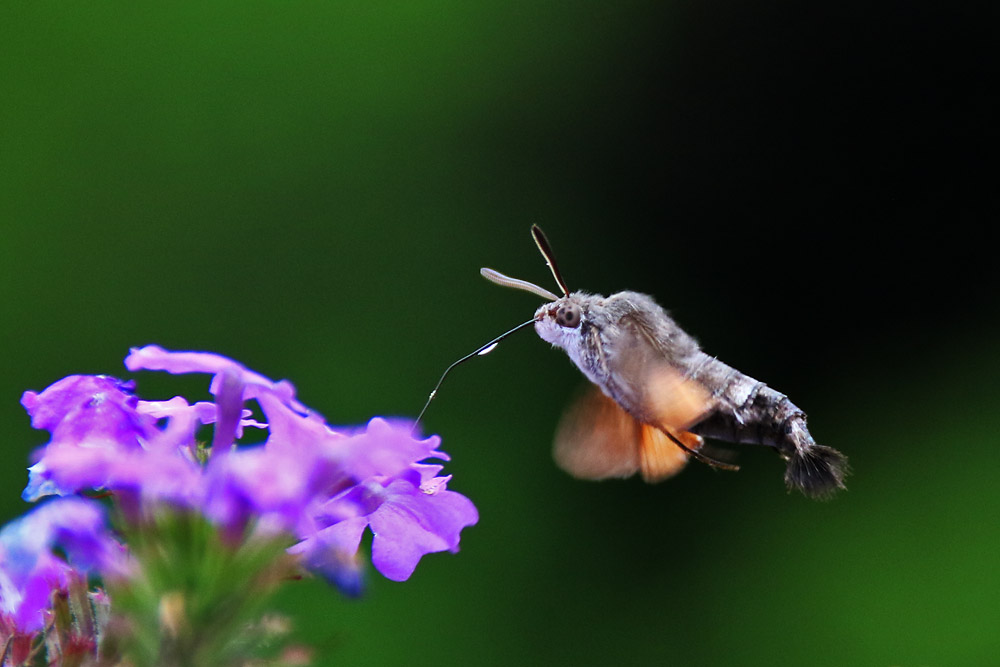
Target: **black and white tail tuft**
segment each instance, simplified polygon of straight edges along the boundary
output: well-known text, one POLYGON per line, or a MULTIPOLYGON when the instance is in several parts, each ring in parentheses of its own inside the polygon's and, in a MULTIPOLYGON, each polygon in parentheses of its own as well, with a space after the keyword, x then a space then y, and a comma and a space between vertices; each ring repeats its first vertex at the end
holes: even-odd
POLYGON ((849 472, 847 458, 840 452, 830 447, 817 445, 806 429, 804 421, 796 419, 789 423, 788 434, 791 441, 795 443, 795 450, 786 456, 788 461, 785 477, 785 481, 788 487, 800 490, 808 497, 816 499, 829 499, 839 490, 845 489, 844 478, 849 472))
POLYGON ((837 491, 845 488, 843 481, 849 470, 847 459, 841 452, 829 447, 814 445, 796 452, 789 457, 785 477, 787 487, 800 490, 808 497, 816 499, 829 499, 837 491))

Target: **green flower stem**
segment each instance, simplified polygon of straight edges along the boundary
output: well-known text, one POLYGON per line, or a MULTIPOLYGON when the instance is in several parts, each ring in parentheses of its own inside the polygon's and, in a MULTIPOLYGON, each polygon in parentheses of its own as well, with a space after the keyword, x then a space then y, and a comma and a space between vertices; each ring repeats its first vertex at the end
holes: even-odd
POLYGON ((138 571, 130 578, 106 582, 114 613, 110 631, 115 635, 112 644, 137 667, 202 667, 242 664, 248 657, 258 655, 274 637, 257 630, 263 611, 279 583, 296 573, 294 562, 285 552, 289 541, 284 537, 264 537, 249 532, 238 545, 227 544, 213 525, 197 514, 160 509, 140 526, 128 531, 127 540, 132 549, 138 571))

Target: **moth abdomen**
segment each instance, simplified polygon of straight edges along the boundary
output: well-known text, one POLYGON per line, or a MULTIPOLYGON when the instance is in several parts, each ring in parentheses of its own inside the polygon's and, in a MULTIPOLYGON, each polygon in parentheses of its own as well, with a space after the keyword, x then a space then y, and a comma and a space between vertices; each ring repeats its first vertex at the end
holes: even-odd
POLYGON ((704 364, 697 378, 715 397, 717 404, 712 413, 689 429, 694 433, 706 437, 734 443, 772 446, 787 462, 785 480, 788 487, 801 490, 805 495, 815 498, 825 498, 844 487, 843 480, 848 471, 847 458, 835 449, 816 444, 806 425, 806 414, 783 394, 716 360, 704 364))

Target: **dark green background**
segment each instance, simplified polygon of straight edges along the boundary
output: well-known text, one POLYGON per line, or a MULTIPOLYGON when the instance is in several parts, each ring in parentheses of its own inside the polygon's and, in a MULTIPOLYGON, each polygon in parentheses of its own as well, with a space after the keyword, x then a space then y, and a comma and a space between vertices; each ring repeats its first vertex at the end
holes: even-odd
MULTIPOLYGON (((359 424, 373 415, 414 416, 444 366, 530 315, 538 299, 487 284, 476 273, 484 265, 552 287, 527 231, 533 221, 547 230, 571 288, 607 293, 627 288, 652 293, 715 355, 792 396, 810 415, 814 436, 851 456, 850 490, 828 504, 785 493, 780 460, 768 451, 743 448, 740 473, 719 473, 697 464, 665 484, 576 482, 554 468, 548 450, 554 425, 581 378, 564 357, 526 332, 454 374, 425 419, 452 456, 453 487, 476 501, 482 521, 463 534, 461 554, 428 556, 408 583, 394 584, 372 573, 368 597, 351 603, 315 581, 290 585, 282 601, 324 664, 380 665, 651 664, 712 665, 994 665, 1000 651, 998 437, 997 271, 986 235, 995 224, 995 80, 986 75, 993 19, 986 9, 901 3, 579 2, 194 2, 147 8, 130 3, 8 2, 0 10, 0 411, 4 440, 2 517, 20 514, 26 456, 45 436, 31 430, 18 397, 70 373, 121 373, 127 347, 146 343, 223 352, 272 377, 295 381, 302 399, 338 424, 359 424)), ((140 377, 140 391, 151 398, 205 392, 206 379, 140 377)))

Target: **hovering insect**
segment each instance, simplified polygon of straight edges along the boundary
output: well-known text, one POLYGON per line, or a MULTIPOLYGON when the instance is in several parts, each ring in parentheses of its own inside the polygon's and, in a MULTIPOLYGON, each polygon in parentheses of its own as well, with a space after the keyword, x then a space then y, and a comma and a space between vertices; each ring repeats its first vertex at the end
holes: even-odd
POLYGON ((527 291, 550 301, 537 309, 534 317, 449 366, 428 400, 428 405, 448 372, 462 362, 488 352, 513 332, 532 324, 540 338, 562 349, 594 386, 566 410, 555 435, 554 457, 558 465, 573 476, 585 479, 623 478, 639 473, 652 484, 677 474, 692 457, 714 467, 737 471, 737 466, 717 460, 699 451, 705 437, 736 443, 772 446, 786 462, 785 483, 812 498, 826 498, 844 487, 843 480, 848 470, 846 457, 836 449, 816 444, 806 426, 806 415, 784 395, 702 352, 694 339, 681 329, 651 297, 627 290, 607 297, 579 292, 570 293, 558 269, 548 241, 538 226, 532 226, 531 233, 563 296, 558 296, 539 286, 483 267, 481 274, 495 284, 527 291))

